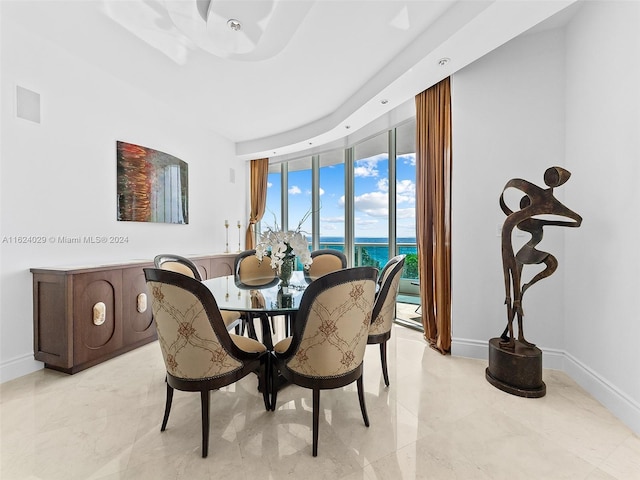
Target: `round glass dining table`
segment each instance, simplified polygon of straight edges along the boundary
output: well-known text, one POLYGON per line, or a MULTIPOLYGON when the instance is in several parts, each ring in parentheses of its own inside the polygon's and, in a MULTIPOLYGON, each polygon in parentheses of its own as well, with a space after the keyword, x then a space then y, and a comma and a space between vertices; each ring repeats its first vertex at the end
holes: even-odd
MULTIPOLYGON (((251 318, 261 318, 262 341, 269 350, 273 349, 271 330, 271 316, 288 315, 292 322, 299 307, 302 296, 307 285, 303 271, 294 271, 287 287, 282 287, 277 284, 261 287, 244 285, 237 282, 234 275, 220 277, 204 280, 203 284, 212 292, 220 310, 238 311, 246 314, 251 318)), ((255 334, 251 320, 249 320, 249 335, 255 338, 255 334)))

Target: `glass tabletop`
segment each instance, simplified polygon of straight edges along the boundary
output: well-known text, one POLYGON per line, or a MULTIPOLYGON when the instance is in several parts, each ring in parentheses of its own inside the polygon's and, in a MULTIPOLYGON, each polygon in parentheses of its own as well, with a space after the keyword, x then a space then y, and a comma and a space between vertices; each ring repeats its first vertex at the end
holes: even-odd
POLYGON ((288 288, 277 285, 268 287, 238 287, 235 282, 234 275, 214 278, 202 282, 213 294, 218 306, 222 310, 276 314, 293 312, 297 311, 304 291, 308 285, 304 277, 304 271, 294 271, 288 288))

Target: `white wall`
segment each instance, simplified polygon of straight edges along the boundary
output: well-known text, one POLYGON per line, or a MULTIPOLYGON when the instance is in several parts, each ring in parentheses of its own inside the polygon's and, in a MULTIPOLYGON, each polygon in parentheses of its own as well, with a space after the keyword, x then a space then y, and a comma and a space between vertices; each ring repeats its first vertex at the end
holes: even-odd
MULTIPOLYGON (((543 172, 552 165, 564 166, 564 88, 562 31, 553 31, 519 37, 454 75, 452 93, 453 144, 452 229, 452 287, 453 303, 452 312, 453 354, 486 358, 486 340, 500 335, 506 324, 505 294, 501 255, 501 242, 498 232, 505 218, 498 201, 506 182, 513 178, 522 178, 544 187, 543 172)), ((563 238, 564 232, 559 228, 547 228, 540 249, 551 252, 559 259, 560 265, 556 273, 528 290, 523 300, 525 334, 529 340, 546 349, 561 349, 563 345, 563 278, 565 274, 563 238)), ((578 188, 573 177, 567 185, 558 189, 556 196, 562 199, 563 189, 578 188)), ((519 242, 527 237, 516 237, 514 241, 519 242)), ((545 366, 549 366, 549 358, 545 356, 545 366)))
POLYGON ((579 207, 584 219, 582 231, 567 237, 565 257, 567 266, 566 285, 565 349, 568 353, 567 369, 577 381, 593 392, 598 399, 634 428, 636 432, 640 431, 640 357, 638 343, 640 336, 639 294, 640 290, 640 224, 638 220, 640 207, 640 20, 640 2, 587 2, 567 28, 566 107, 567 122, 566 151, 567 164, 582 187, 567 191, 567 202, 579 207))
POLYGON ((564 370, 634 430, 640 433, 640 356, 637 342, 640 332, 637 310, 640 228, 638 224, 640 136, 640 4, 636 2, 585 2, 567 27, 519 37, 454 75, 453 88, 453 326, 452 354, 487 359, 487 339, 499 335, 506 320, 499 240, 495 229, 505 219, 496 202, 506 180, 518 176, 544 187, 542 173, 551 165, 563 166, 572 172, 571 179, 555 191, 556 197, 585 218, 579 229, 548 227, 540 249, 553 253, 559 261, 558 271, 529 290, 524 298, 525 332, 543 351, 544 366, 564 370))
MULTIPOLYGON (((2 11, 1 104, 1 229, 0 300, 0 380, 4 381, 42 367, 41 363, 33 360, 31 267, 92 264, 137 259, 151 260, 155 254, 163 252, 190 254, 223 252, 225 246, 224 220, 246 224, 247 208, 245 196, 247 172, 246 164, 235 159, 234 144, 181 115, 177 115, 145 93, 115 78, 109 70, 75 57, 48 39, 39 38, 13 19, 3 6, 2 11), (131 142, 171 154, 189 163, 189 225, 158 224, 116 221, 116 140, 131 142), (20 244, 7 243, 12 237, 29 235, 49 237, 84 235, 117 235, 129 237, 127 244, 107 245, 20 244), (41 124, 15 117, 15 90, 17 84, 41 94, 41 124), (235 184, 230 183, 230 168, 235 169, 235 184)), ((237 230, 233 228, 231 240, 237 242, 237 230)))

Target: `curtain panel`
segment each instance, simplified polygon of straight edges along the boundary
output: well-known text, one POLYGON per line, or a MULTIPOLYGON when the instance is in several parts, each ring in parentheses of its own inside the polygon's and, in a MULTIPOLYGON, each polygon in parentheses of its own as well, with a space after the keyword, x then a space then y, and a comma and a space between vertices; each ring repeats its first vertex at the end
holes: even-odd
POLYGON ((422 321, 426 339, 432 347, 444 354, 450 352, 451 346, 451 173, 452 154, 450 78, 447 78, 416 96, 416 232, 422 313, 422 321))
POLYGON ((268 158, 252 160, 250 163, 250 193, 251 197, 250 204, 251 208, 245 242, 245 249, 250 250, 255 248, 255 224, 261 220, 264 214, 266 205, 268 170, 269 166, 268 158))

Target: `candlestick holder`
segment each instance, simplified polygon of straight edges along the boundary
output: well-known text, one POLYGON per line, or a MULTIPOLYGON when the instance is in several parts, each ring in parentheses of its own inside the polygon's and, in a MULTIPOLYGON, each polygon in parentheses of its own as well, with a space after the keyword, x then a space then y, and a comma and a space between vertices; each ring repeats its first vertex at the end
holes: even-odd
POLYGON ((226 244, 225 253, 229 253, 229 225, 228 221, 225 221, 226 237, 226 244))
POLYGON ((240 242, 241 236, 241 225, 239 220, 237 225, 238 229, 238 248, 237 253, 240 253, 241 251, 241 240, 240 242))

